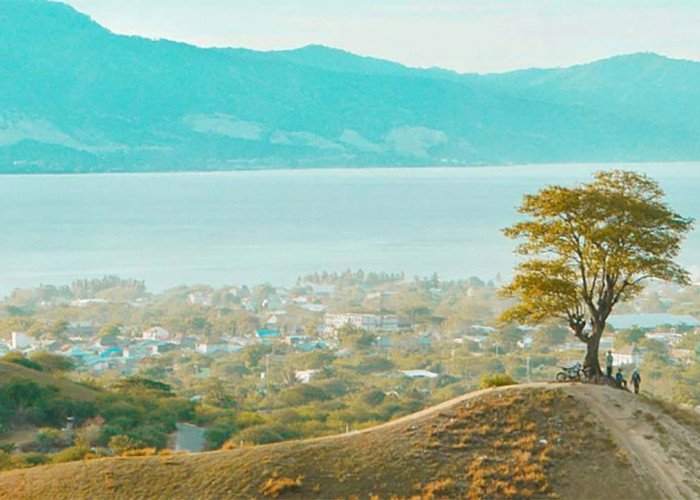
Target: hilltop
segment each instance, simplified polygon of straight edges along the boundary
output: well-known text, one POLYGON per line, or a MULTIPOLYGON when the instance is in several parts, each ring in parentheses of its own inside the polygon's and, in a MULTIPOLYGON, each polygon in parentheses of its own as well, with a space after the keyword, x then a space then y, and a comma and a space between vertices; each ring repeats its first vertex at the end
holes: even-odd
POLYGON ((99 391, 83 385, 78 384, 67 379, 55 376, 50 373, 39 371, 12 363, 8 363, 0 361, 0 380, 5 381, 12 379, 27 380, 33 382, 43 388, 56 388, 58 396, 74 400, 93 401, 100 395, 99 391))
POLYGON ((535 384, 475 392, 379 427, 340 436, 199 454, 135 458, 105 459, 0 473, 0 498, 258 498, 279 496, 286 498, 368 498, 412 497, 431 498, 533 497, 596 498, 603 493, 612 498, 674 498, 698 496, 700 453, 700 419, 694 414, 638 396, 605 387, 581 385, 535 384))
POLYGON ((116 35, 67 5, 43 0, 4 0, 0 18, 0 173, 198 170, 293 167, 470 165, 555 162, 675 161, 700 160, 700 146, 695 139, 700 129, 700 63, 670 59, 653 54, 626 55, 568 68, 526 70, 494 75, 461 74, 441 69, 418 69, 321 46, 310 46, 295 50, 264 52, 242 49, 205 49, 171 41, 116 35))

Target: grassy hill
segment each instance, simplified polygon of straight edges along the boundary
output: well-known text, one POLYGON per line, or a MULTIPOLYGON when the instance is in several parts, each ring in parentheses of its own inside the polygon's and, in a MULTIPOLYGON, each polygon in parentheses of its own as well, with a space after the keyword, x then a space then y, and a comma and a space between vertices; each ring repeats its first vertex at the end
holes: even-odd
POLYGON ((536 384, 476 392, 398 420, 370 429, 341 436, 200 454, 96 460, 0 473, 0 498, 339 498, 601 498, 687 498, 700 496, 700 419, 694 414, 638 396, 604 387, 577 385, 536 384))
POLYGON ((34 370, 17 364, 11 363, 0 362, 0 380, 7 380, 11 378, 15 378, 29 380, 43 387, 54 387, 58 389, 60 395, 70 399, 91 401, 96 399, 100 393, 97 390, 78 384, 66 379, 52 375, 51 373, 34 370))

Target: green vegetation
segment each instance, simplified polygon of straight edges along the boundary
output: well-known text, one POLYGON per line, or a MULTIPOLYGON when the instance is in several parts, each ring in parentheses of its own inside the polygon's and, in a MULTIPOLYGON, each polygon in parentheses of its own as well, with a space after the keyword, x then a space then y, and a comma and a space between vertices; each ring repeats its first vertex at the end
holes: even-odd
MULTIPOLYGON (((0 497, 41 498, 50 491, 55 496, 130 498, 223 498, 229 496, 296 499, 321 498, 429 499, 434 498, 559 498, 595 497, 602 489, 614 498, 655 498, 659 495, 649 483, 648 471, 641 479, 628 460, 620 459, 630 451, 618 447, 579 397, 577 390, 556 387, 548 389, 523 389, 499 388, 477 397, 467 397, 433 410, 354 434, 191 455, 144 456, 117 460, 93 460, 79 464, 64 464, 57 467, 7 472, 0 477, 0 497), (72 480, 80 473, 80 482, 72 480)), ((634 395, 615 391, 628 398, 634 395)))
MULTIPOLYGON (((289 291, 266 285, 255 287, 181 287, 153 296, 128 280, 107 278, 70 287, 17 290, 6 301, 0 323, 0 340, 8 341, 12 331, 41 332, 46 351, 36 350, 25 356, 15 352, 0 363, 0 389, 5 402, 0 413, 0 444, 9 448, 12 460, 3 460, 4 468, 25 467, 75 456, 87 458, 120 454, 157 455, 175 446, 174 435, 177 423, 190 423, 203 428, 205 450, 238 450, 254 445, 340 434, 369 428, 477 389, 516 382, 553 380, 559 366, 583 356, 570 331, 560 322, 549 322, 535 329, 497 323, 497 316, 513 303, 497 296, 498 284, 478 280, 442 281, 436 276, 407 281, 401 276, 349 271, 304 277, 289 291), (303 303, 335 312, 359 311, 397 315, 403 324, 398 331, 378 334, 345 325, 333 337, 319 334, 324 312, 302 308, 303 303), (141 338, 155 326, 169 334, 162 353, 151 348, 158 342, 141 338), (129 296, 129 301, 72 302, 88 294, 83 290, 115 297, 129 296), (228 349, 204 355, 195 348, 202 343, 222 344, 228 349), (50 446, 36 435, 47 427, 61 434, 50 446), (255 338, 257 329, 279 329, 280 335, 264 341, 255 338), (65 355, 76 344, 83 350, 75 356, 65 355), (130 289, 142 294, 133 303, 130 289), (288 340, 294 336, 302 338, 300 346, 288 340), (193 303, 192 297, 205 297, 204 303, 193 303)), ((690 328, 678 327, 678 339, 671 345, 646 337, 652 332, 635 329, 615 331, 614 346, 636 350, 642 360, 643 391, 682 403, 698 405, 698 335, 690 328)), ((658 284, 641 294, 635 302, 618 304, 621 311, 642 310, 686 314, 700 311, 700 293, 696 287, 677 287, 658 284)))
POLYGON ((485 376, 482 379, 481 387, 485 389, 488 388, 505 386, 518 384, 510 376, 506 374, 493 374, 495 375, 485 376))
POLYGON ((513 281, 501 290, 505 296, 515 298, 519 301, 502 315, 503 320, 538 324, 547 319, 554 318, 566 322, 576 337, 588 347, 584 366, 591 374, 602 375, 598 350, 608 317, 618 303, 631 300, 642 292, 646 281, 654 279, 686 285, 690 284, 689 274, 674 261, 680 251, 680 244, 693 226, 693 219, 676 214, 664 201, 664 193, 656 182, 644 175, 629 171, 614 170, 595 173, 595 181, 573 187, 549 186, 532 195, 526 195, 519 211, 531 218, 504 230, 508 237, 525 240, 516 248, 519 254, 528 258, 517 267, 513 281))

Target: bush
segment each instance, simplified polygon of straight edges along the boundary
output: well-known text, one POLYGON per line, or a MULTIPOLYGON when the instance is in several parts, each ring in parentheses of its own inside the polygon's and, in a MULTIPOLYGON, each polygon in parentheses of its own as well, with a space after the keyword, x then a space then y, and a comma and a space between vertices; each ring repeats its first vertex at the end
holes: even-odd
POLYGON ((83 460, 90 451, 88 447, 83 443, 76 443, 76 445, 65 449, 51 455, 51 463, 61 463, 68 462, 83 460))
POLYGON ((281 494, 296 491, 301 487, 302 484, 303 474, 294 479, 287 477, 272 477, 267 479, 258 490, 265 496, 270 496, 276 499, 281 494))
POLYGON ((37 371, 43 371, 42 366, 38 363, 27 358, 21 353, 17 352, 9 352, 3 356, 0 361, 17 364, 37 371))
POLYGON ((243 430, 232 437, 231 441, 234 446, 238 444, 242 441, 249 444, 265 444, 300 438, 301 436, 298 431, 282 424, 265 424, 248 428, 243 430))
POLYGON ((515 385, 519 383, 512 379, 509 375, 502 373, 489 376, 483 376, 482 378, 481 385, 482 389, 504 386, 515 385))
POLYGON ((75 370, 75 364, 71 358, 64 356, 52 354, 44 352, 37 352, 31 356, 31 362, 36 363, 43 369, 47 371, 66 372, 75 370))
POLYGON ((118 435, 112 436, 109 440, 109 448, 115 453, 119 455, 127 451, 137 449, 141 447, 141 443, 138 441, 126 435, 118 435))
POLYGON ((303 384, 287 388, 279 394, 279 400, 286 406, 298 406, 307 404, 313 401, 324 401, 330 399, 330 396, 322 389, 310 384, 303 384))
POLYGON ((141 457, 152 456, 156 455, 156 448, 150 447, 152 448, 143 448, 137 449, 127 450, 122 453, 122 456, 127 457, 141 457))
POLYGON ((60 448, 68 444, 66 437, 60 430, 51 428, 41 428, 36 435, 36 440, 41 446, 44 451, 56 448, 60 448))
POLYGON ((6 453, 7 455, 11 454, 17 449, 17 445, 13 442, 7 442, 9 443, 4 443, 0 444, 0 452, 6 453))
POLYGON ((30 467, 47 464, 50 460, 49 456, 42 453, 32 452, 12 458, 16 459, 15 466, 20 467, 30 467))

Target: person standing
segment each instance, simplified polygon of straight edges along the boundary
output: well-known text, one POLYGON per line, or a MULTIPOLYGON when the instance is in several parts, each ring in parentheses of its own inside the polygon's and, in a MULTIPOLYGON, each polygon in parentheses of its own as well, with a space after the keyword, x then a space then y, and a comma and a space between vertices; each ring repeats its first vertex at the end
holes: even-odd
POLYGON ((605 359, 606 363, 606 373, 608 377, 612 377, 613 363, 614 358, 611 352, 612 351, 608 351, 605 359))
POLYGON ((631 380, 633 384, 634 388, 634 393, 637 394, 639 393, 639 389, 641 381, 641 377, 639 373, 638 369, 635 369, 631 377, 631 380))

